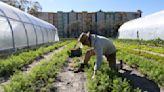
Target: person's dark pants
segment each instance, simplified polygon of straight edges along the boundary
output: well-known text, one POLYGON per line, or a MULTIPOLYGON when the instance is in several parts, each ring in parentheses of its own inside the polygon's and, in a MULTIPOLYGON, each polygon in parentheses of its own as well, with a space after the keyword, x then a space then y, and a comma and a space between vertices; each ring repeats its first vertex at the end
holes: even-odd
POLYGON ((108 55, 108 54, 105 55, 107 59, 107 60, 109 63, 109 67, 112 69, 116 70, 116 52, 114 53, 108 55))

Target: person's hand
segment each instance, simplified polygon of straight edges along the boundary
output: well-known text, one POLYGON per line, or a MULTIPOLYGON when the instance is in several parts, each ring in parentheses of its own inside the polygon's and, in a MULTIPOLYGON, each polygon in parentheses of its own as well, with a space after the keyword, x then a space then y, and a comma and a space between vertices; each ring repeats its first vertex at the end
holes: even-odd
POLYGON ((92 76, 92 79, 94 79, 96 74, 96 70, 95 70, 92 76))
POLYGON ((95 75, 92 75, 92 79, 96 78, 95 77, 95 75))

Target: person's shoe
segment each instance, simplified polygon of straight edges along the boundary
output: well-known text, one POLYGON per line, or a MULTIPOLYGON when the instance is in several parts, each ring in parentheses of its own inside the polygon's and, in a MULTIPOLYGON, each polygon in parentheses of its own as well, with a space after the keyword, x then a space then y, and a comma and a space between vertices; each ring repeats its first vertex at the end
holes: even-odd
POLYGON ((84 65, 86 64, 80 64, 80 66, 76 71, 75 69, 74 73, 83 72, 84 72, 84 65))

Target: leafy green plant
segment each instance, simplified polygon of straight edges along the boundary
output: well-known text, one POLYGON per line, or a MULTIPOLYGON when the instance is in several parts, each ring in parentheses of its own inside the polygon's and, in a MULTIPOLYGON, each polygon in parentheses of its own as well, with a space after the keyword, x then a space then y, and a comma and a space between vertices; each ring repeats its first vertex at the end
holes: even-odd
POLYGON ((163 64, 161 64, 153 60, 150 60, 146 58, 132 54, 129 53, 125 51, 119 50, 117 53, 117 57, 119 60, 123 60, 123 61, 131 66, 137 66, 134 68, 136 68, 140 71, 151 80, 152 80, 158 84, 161 84, 159 85, 164 86, 164 69, 163 64))
MULTIPOLYGON (((94 79, 90 79, 92 78, 93 70, 95 59, 95 57, 92 57, 89 62, 88 68, 87 66, 85 69, 87 80, 87 88, 88 92, 140 92, 140 90, 133 89, 131 85, 130 84, 129 80, 126 79, 121 76, 120 75, 117 71, 111 70, 108 65, 107 62, 106 63, 104 59, 100 69, 98 70, 94 79)), ((87 48, 86 46, 83 50, 83 56, 86 53, 87 49, 87 48)), ((75 58, 74 61, 75 63, 79 62, 79 59, 75 58)))
POLYGON ((147 42, 146 40, 146 42, 144 41, 145 44, 142 44, 142 40, 140 43, 136 40, 120 40, 116 39, 118 40, 114 40, 114 45, 115 43, 116 47, 123 48, 127 48, 128 46, 128 49, 136 49, 150 51, 152 52, 164 54, 164 46, 162 43, 161 45, 163 46, 155 46, 149 45, 149 43, 150 41, 147 42))
POLYGON ((143 40, 139 40, 125 39, 116 39, 115 41, 128 44, 133 45, 138 45, 136 44, 143 45, 144 45, 152 47, 164 47, 164 40, 157 38, 159 39, 149 40, 147 41, 143 40))
POLYGON ((93 64, 95 60, 95 57, 93 57, 90 61, 90 65, 89 69, 86 69, 87 75, 87 81, 88 91, 91 92, 136 92, 138 91, 134 91, 137 89, 133 89, 131 85, 130 84, 129 80, 128 80, 125 78, 124 78, 121 76, 120 75, 117 71, 111 70, 108 65, 109 64, 105 64, 108 62, 103 62, 101 67, 97 72, 96 77, 93 79, 91 79, 91 78, 93 71, 93 65, 95 64, 93 64))
POLYGON ((65 45, 65 44, 69 43, 69 41, 65 41, 63 42, 59 42, 54 44, 54 45, 46 47, 42 48, 44 47, 39 48, 36 50, 30 50, 26 52, 19 53, 18 55, 16 54, 9 57, 5 59, 0 60, 0 76, 11 75, 16 71, 19 70, 21 70, 22 67, 26 65, 31 64, 34 60, 39 58, 44 54, 50 52, 50 51, 58 48, 65 45))
POLYGON ((55 54, 49 61, 43 61, 32 69, 30 72, 25 74, 21 72, 18 73, 13 75, 11 79, 10 83, 4 86, 6 92, 34 92, 47 91, 46 87, 51 83, 52 83, 53 79, 54 79, 58 72, 61 68, 66 60, 68 56, 66 52, 76 43, 74 42, 70 42, 72 43, 69 43, 65 49, 60 52, 55 54))

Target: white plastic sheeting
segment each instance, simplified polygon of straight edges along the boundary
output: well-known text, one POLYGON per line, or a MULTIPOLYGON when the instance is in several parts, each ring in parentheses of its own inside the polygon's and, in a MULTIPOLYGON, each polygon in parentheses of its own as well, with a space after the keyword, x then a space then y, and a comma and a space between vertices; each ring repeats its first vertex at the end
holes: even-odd
POLYGON ((122 39, 137 39, 150 40, 159 38, 163 40, 164 40, 164 11, 160 11, 160 12, 155 13, 147 16, 132 20, 123 24, 120 28, 119 31, 119 38, 122 39))
POLYGON ((0 50, 12 49, 21 48, 29 46, 34 46, 42 44, 44 44, 52 42, 59 41, 58 33, 56 27, 49 23, 39 19, 18 9, 8 5, 2 2, 0 2, 0 50))
POLYGON ((0 16, 0 48, 7 49, 8 48, 12 48, 13 47, 12 42, 12 36, 11 32, 10 27, 6 19, 5 18, 0 16))

